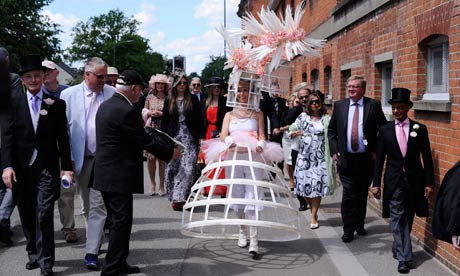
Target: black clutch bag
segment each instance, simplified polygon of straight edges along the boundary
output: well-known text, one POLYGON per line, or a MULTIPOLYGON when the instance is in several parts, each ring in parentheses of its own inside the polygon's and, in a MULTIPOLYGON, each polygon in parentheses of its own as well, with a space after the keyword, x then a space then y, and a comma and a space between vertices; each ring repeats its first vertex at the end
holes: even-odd
POLYGON ((179 141, 173 138, 166 133, 162 131, 152 127, 146 125, 145 130, 155 143, 160 144, 172 146, 177 148, 184 149, 185 145, 179 141))

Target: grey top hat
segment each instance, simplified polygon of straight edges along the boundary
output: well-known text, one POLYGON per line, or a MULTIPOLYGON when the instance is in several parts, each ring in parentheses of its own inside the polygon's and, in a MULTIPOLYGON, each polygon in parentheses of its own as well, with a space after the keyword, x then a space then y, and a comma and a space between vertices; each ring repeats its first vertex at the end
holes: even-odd
POLYGON ((413 106, 413 102, 411 101, 410 100, 410 95, 411 91, 409 89, 405 88, 393 88, 392 91, 392 97, 388 102, 389 104, 398 103, 406 103, 411 107, 413 106))

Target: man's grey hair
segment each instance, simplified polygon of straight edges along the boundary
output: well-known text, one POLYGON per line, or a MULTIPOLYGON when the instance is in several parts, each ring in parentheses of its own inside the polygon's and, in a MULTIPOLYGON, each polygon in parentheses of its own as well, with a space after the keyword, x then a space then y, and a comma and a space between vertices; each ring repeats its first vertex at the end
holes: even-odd
POLYGON ((116 90, 121 93, 126 92, 128 92, 131 88, 132 85, 130 85, 118 84, 117 82, 116 86, 116 90))
POLYGON ((108 66, 106 62, 100 58, 98 57, 91 57, 86 61, 85 68, 85 72, 93 72, 99 67, 106 67, 108 66))
POLYGON ((200 81, 201 84, 201 79, 198 77, 194 77, 190 80, 192 81, 195 80, 200 81))

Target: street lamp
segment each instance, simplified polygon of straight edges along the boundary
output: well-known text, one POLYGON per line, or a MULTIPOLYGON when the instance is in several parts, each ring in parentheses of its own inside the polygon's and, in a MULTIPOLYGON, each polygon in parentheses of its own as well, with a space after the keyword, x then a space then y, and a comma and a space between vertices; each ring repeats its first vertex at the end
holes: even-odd
POLYGON ((116 61, 115 63, 116 59, 116 47, 121 44, 130 43, 134 42, 134 40, 122 40, 124 41, 115 42, 114 46, 113 47, 113 55, 112 66, 115 67, 116 61))

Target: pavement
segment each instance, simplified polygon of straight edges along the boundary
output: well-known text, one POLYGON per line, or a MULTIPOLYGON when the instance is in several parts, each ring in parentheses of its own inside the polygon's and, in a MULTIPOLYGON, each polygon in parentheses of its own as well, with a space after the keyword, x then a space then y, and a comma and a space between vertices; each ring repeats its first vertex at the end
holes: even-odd
MULTIPOLYGON (((186 276, 199 275, 246 275, 254 276, 281 275, 348 276, 399 275, 396 269, 397 263, 392 257, 391 248, 392 240, 388 223, 368 207, 366 226, 368 236, 355 236, 355 240, 346 244, 341 241, 342 229, 340 214, 341 189, 339 187, 334 196, 324 197, 319 214, 319 228, 315 230, 309 229, 310 211, 301 212, 301 239, 289 242, 259 242, 261 257, 254 261, 247 252, 247 248, 239 248, 236 244, 236 240, 210 240, 186 237, 180 233, 181 221, 181 213, 172 210, 166 197, 143 195, 134 195, 134 218, 128 262, 141 268, 141 273, 136 275, 186 276)), ((67 244, 60 229, 59 216, 56 203, 55 215, 56 263, 54 269, 56 276, 73 275, 99 275, 100 271, 95 272, 86 269, 83 260, 85 253, 85 225, 83 217, 80 213, 80 200, 76 196, 75 211, 76 224, 79 241, 73 244, 67 244)), ((12 217, 14 246, 8 247, 0 246, 0 276, 39 275, 39 270, 27 271, 24 266, 27 260, 25 249, 25 241, 16 209, 12 217)), ((455 274, 413 242, 415 269, 411 270, 409 275, 432 276, 447 276, 455 274)), ((99 257, 102 263, 107 247, 107 242, 102 245, 102 253, 99 257)), ((148 176, 145 175, 145 191, 148 191, 148 176)))

